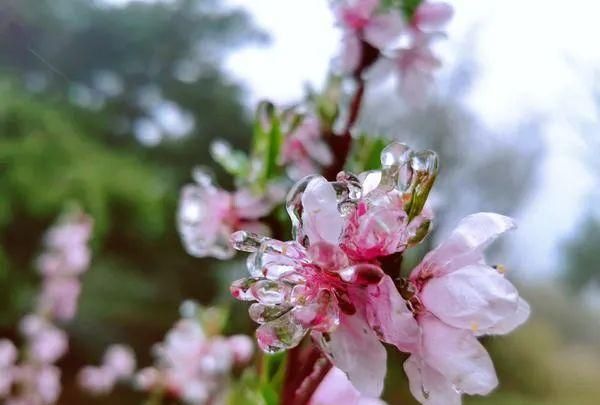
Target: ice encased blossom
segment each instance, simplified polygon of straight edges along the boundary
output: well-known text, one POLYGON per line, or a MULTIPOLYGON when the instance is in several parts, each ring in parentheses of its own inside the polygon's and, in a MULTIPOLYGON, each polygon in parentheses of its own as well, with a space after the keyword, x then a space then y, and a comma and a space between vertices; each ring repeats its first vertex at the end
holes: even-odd
POLYGON ((241 229, 246 229, 264 232, 266 228, 258 219, 268 214, 280 198, 276 186, 271 187, 265 195, 257 196, 249 188, 243 188, 233 192, 229 192, 218 187, 214 182, 211 175, 207 171, 197 168, 193 172, 195 182, 182 187, 177 216, 178 228, 186 251, 193 256, 202 257, 208 256, 223 259, 232 257, 234 252, 229 243, 229 238, 232 232, 241 229))
POLYGON ((413 304, 421 334, 420 345, 414 350, 404 366, 410 382, 411 393, 423 404, 461 404, 461 394, 485 395, 495 388, 498 382, 492 362, 484 347, 478 341, 477 336, 508 333, 526 321, 530 311, 527 303, 519 295, 513 284, 508 281, 503 273, 485 264, 484 249, 501 234, 513 228, 515 223, 508 217, 491 213, 480 213, 466 217, 443 243, 427 254, 421 263, 412 271, 409 282, 415 295, 410 300, 413 304))
POLYGON ((319 172, 321 167, 325 167, 331 164, 333 160, 333 155, 327 144, 322 137, 322 133, 319 120, 314 117, 308 117, 303 119, 300 124, 286 135, 282 147, 280 158, 280 164, 285 165, 290 178, 297 180, 303 177, 313 173, 319 172))
POLYGON ((430 215, 423 215, 424 202, 437 172, 437 157, 430 152, 414 152, 402 144, 390 144, 381 155, 383 169, 356 176, 341 172, 334 183, 317 176, 306 177, 295 185, 288 196, 287 209, 293 224, 295 240, 284 242, 244 232, 231 235, 235 249, 252 252, 247 261, 250 277, 233 282, 231 292, 239 300, 256 301, 249 308, 250 317, 260 325, 256 333, 259 345, 265 352, 275 352, 296 346, 308 332, 332 362, 346 373, 356 388, 366 395, 378 397, 383 387, 386 354, 380 340, 394 344, 402 350, 411 350, 417 343, 418 325, 390 277, 384 273, 378 259, 402 252, 409 245, 418 243, 428 231, 430 215), (368 368, 363 367, 366 361, 373 366, 368 368))

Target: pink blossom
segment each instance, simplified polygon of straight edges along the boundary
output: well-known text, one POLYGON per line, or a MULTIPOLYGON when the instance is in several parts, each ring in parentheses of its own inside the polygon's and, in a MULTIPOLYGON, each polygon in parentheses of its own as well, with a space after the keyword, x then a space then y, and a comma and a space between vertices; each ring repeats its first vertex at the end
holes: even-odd
POLYGON ((15 363, 17 356, 17 351, 14 345, 10 340, 6 339, 0 339, 0 369, 4 369, 10 367, 15 363))
POLYGON ((81 387, 88 392, 95 395, 107 394, 112 390, 116 382, 116 376, 109 368, 103 367, 87 366, 80 370, 78 377, 78 382, 81 387))
POLYGON ((243 232, 234 233, 232 240, 234 248, 252 253, 247 261, 250 277, 233 283, 231 293, 240 300, 255 301, 249 308, 250 317, 260 325, 256 333, 259 346, 266 352, 275 352, 296 346, 308 332, 335 365, 346 373, 356 388, 364 394, 375 397, 380 395, 386 370, 386 353, 380 340, 394 344, 403 351, 416 348, 419 329, 416 320, 397 290, 391 278, 384 273, 378 260, 400 252, 421 239, 428 229, 427 219, 421 216, 422 204, 437 169, 436 156, 421 152, 415 153, 403 144, 391 144, 382 154, 383 169, 357 176, 341 172, 336 182, 329 182, 320 176, 307 177, 296 184, 288 196, 287 209, 293 223, 295 240, 284 242, 243 232))
POLYGON ((327 144, 323 139, 319 121, 313 117, 308 117, 303 120, 301 124, 287 135, 281 150, 280 163, 287 166, 288 174, 291 178, 297 180, 307 175, 314 173, 319 172, 321 167, 325 167, 331 164, 333 160, 333 155, 327 144))
POLYGON ((66 352, 68 347, 68 340, 65 332, 51 325, 47 325, 46 327, 37 333, 29 337, 29 352, 33 359, 41 363, 49 364, 53 363, 63 356, 66 352))
POLYGON ((103 365, 108 369, 119 379, 129 378, 135 370, 136 364, 135 356, 131 348, 127 346, 119 344, 115 344, 110 346, 106 351, 103 358, 103 365))
POLYGON ((347 0, 336 3, 335 10, 339 23, 345 31, 343 37, 343 41, 342 64, 343 71, 352 72, 357 68, 361 58, 361 40, 379 50, 384 50, 392 44, 404 30, 405 23, 399 11, 394 9, 384 10, 380 8, 379 0, 347 0))
POLYGON ((227 343, 233 354, 235 363, 240 365, 247 364, 251 360, 254 353, 254 345, 252 339, 245 335, 235 335, 227 338, 227 343))
POLYGON ((75 316, 77 309, 77 304, 81 289, 80 281, 75 277, 50 277, 45 280, 42 289, 39 299, 39 307, 41 312, 53 314, 54 317, 60 320, 70 320, 75 316))
POLYGON ((400 79, 401 90, 408 99, 414 103, 419 104, 423 101, 434 73, 441 66, 441 62, 431 49, 431 44, 436 38, 444 36, 442 28, 451 18, 453 13, 452 7, 444 3, 432 3, 425 1, 416 10, 407 32, 409 45, 397 50, 393 59, 395 67, 400 79))
POLYGON ((415 295, 411 300, 421 331, 421 342, 404 365, 410 381, 411 392, 422 404, 460 404, 461 393, 486 395, 497 386, 497 379, 491 359, 477 339, 479 335, 509 333, 525 321, 529 314, 529 306, 519 295, 515 288, 501 272, 485 264, 483 250, 502 233, 513 228, 515 223, 509 218, 493 213, 480 213, 465 217, 447 240, 426 255, 422 262, 412 271, 410 283, 415 295))
POLYGON ((233 193, 224 190, 216 186, 211 177, 207 172, 197 169, 194 173, 195 183, 184 186, 181 192, 178 213, 178 228, 187 252, 198 257, 212 256, 221 259, 231 258, 235 254, 228 241, 231 233, 240 229, 265 230, 266 228, 258 219, 268 214, 279 199, 278 193, 273 190, 262 196, 258 196, 248 189, 243 188, 233 193))
POLYGON ((309 405, 336 405, 340 404, 349 405, 385 405, 385 402, 375 398, 363 397, 357 389, 352 385, 343 371, 337 368, 332 368, 322 381, 310 400, 309 405))
POLYGON ((135 384, 139 389, 149 391, 158 387, 164 389, 171 395, 187 403, 201 405, 212 403, 224 393, 231 372, 234 366, 246 364, 250 360, 252 352, 252 345, 249 338, 239 335, 230 337, 216 336, 207 336, 202 326, 196 318, 183 318, 175 324, 165 337, 164 341, 154 346, 155 364, 151 367, 146 367, 135 374, 135 384))

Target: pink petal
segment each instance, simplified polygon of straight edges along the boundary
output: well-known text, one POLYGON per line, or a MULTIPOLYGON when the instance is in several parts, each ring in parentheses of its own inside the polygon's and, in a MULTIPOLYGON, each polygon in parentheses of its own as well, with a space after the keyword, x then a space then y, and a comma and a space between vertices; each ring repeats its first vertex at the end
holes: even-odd
POLYGON ((426 278, 434 275, 439 277, 471 264, 477 264, 483 261, 483 250, 501 234, 516 227, 514 221, 508 217, 493 213, 478 213, 466 217, 462 220, 449 237, 436 248, 427 254, 423 260, 412 273, 411 279, 420 278, 426 278))
POLYGON ((523 299, 519 297, 517 309, 511 316, 506 317, 501 321, 492 327, 479 331, 478 335, 502 335, 507 334, 511 332, 515 329, 523 324, 529 317, 531 311, 528 303, 523 299))
POLYGON ((393 43, 403 31, 404 27, 404 21, 399 12, 392 10, 392 11, 372 17, 368 25, 365 27, 364 32, 365 40, 378 49, 384 49, 393 43))
POLYGON ((246 219, 257 219, 266 215, 270 212, 273 206, 268 200, 260 196, 255 195, 248 189, 239 189, 233 195, 233 204, 238 217, 246 219))
POLYGON ((422 356, 424 361, 450 381, 453 386, 461 392, 469 394, 487 395, 497 386, 498 380, 491 360, 487 352, 471 331, 454 328, 443 323, 432 315, 424 315, 419 319, 422 330, 422 356))
POLYGON ((426 308, 444 322, 457 328, 474 330, 486 329, 513 317, 517 311, 519 296, 515 286, 495 269, 484 265, 470 265, 443 276, 430 279, 425 285, 420 295, 422 301, 426 308))
POLYGON ((358 315, 342 315, 339 327, 333 332, 329 334, 312 333, 315 339, 333 364, 345 372, 356 389, 366 396, 379 397, 383 389, 386 372, 386 361, 387 353, 375 334, 364 319, 358 315))
POLYGON ((409 388, 412 394, 421 404, 432 405, 461 405, 461 394, 456 391, 449 380, 437 371, 428 365, 417 355, 412 354, 404 363, 404 369, 408 377, 409 383, 409 388))
POLYGON ((302 196, 302 202, 303 208, 302 219, 305 233, 308 237, 310 242, 313 243, 323 241, 337 246, 342 230, 344 221, 338 210, 337 199, 336 193, 332 185, 323 177, 316 177, 309 182, 302 196))
POLYGON ((313 395, 308 405, 385 405, 385 403, 379 399, 363 397, 352 385, 343 371, 337 368, 332 368, 323 380, 313 395))
POLYGON ((417 9, 413 18, 414 24, 420 29, 424 31, 438 30, 452 18, 453 12, 453 8, 449 4, 443 3, 435 3, 423 2, 417 9))
POLYGON ((390 277, 386 276, 379 285, 369 287, 368 291, 367 318, 369 323, 379 336, 382 341, 395 345, 400 350, 406 352, 413 352, 418 342, 419 332, 419 327, 412 313, 406 306, 406 301, 402 298, 390 277))

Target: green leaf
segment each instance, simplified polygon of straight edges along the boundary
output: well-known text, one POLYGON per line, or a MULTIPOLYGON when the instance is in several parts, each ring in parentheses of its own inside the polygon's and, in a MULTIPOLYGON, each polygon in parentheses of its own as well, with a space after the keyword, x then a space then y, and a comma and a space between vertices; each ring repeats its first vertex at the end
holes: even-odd
POLYGON ((376 137, 363 133, 353 141, 353 145, 347 167, 351 172, 358 173, 369 170, 375 170, 381 168, 380 153, 390 141, 382 137, 376 137))
POLYGON ((251 159, 249 166, 249 183, 258 189, 257 191, 263 191, 269 181, 280 176, 282 172, 278 160, 283 142, 283 135, 281 127, 281 120, 273 104, 266 102, 261 102, 257 109, 254 124, 254 135, 251 159))

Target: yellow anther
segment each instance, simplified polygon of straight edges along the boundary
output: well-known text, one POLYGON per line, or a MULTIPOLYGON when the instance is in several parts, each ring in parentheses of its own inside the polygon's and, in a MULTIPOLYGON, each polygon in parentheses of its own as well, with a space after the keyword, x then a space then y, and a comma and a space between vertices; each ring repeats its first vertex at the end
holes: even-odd
POLYGON ((505 266, 503 265, 496 265, 495 267, 497 271, 501 274, 505 274, 507 270, 505 266))
POLYGON ((478 322, 474 321, 471 324, 471 328, 472 332, 476 333, 479 329, 479 327, 478 322))

